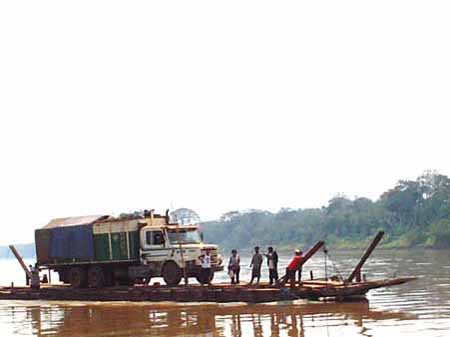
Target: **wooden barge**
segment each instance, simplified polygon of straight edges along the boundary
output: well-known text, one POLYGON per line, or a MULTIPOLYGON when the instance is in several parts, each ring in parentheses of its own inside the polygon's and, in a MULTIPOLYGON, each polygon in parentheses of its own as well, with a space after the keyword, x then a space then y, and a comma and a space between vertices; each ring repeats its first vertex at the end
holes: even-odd
MULTIPOLYGON (((275 286, 271 286, 264 282, 259 285, 233 285, 222 283, 207 285, 186 285, 171 287, 157 284, 150 286, 142 285, 99 288, 74 288, 67 285, 45 285, 38 290, 27 287, 6 287, 0 288, 0 299, 17 300, 62 300, 91 301, 152 301, 201 302, 215 302, 220 303, 237 302, 257 303, 301 299, 319 300, 323 298, 343 301, 363 297, 369 290, 398 285, 417 279, 413 277, 405 277, 377 280, 362 280, 361 269, 377 245, 381 240, 384 233, 380 231, 370 245, 348 278, 336 280, 310 280, 299 283, 286 285, 284 281, 275 286)), ((319 240, 304 256, 301 264, 305 263, 318 251, 324 247, 324 242, 319 240)), ((16 256, 21 260, 16 251, 16 256)))
POLYGON ((323 298, 332 298, 339 301, 350 300, 355 297, 364 296, 369 290, 383 287, 387 287, 402 284, 415 279, 411 277, 398 278, 345 284, 341 282, 329 281, 304 281, 300 286, 279 288, 263 284, 256 286, 221 284, 217 284, 205 286, 199 285, 193 285, 173 287, 163 286, 136 286, 128 287, 124 286, 95 289, 89 288, 79 289, 64 285, 56 285, 44 286, 38 290, 34 290, 28 287, 19 287, 15 288, 7 287, 0 288, 0 299, 17 300, 48 300, 81 301, 165 301, 188 302, 215 302, 219 303, 234 302, 260 303, 265 302, 305 299, 317 300, 323 298))

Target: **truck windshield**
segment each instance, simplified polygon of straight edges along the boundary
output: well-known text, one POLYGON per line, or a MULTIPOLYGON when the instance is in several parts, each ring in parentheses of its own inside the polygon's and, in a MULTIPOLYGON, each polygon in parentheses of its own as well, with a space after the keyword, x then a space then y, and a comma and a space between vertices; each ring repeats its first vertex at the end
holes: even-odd
POLYGON ((171 244, 176 244, 180 243, 178 240, 185 244, 190 243, 200 243, 202 242, 201 237, 198 231, 199 230, 193 229, 189 230, 183 229, 179 229, 178 234, 176 230, 169 230, 168 232, 168 236, 171 244))

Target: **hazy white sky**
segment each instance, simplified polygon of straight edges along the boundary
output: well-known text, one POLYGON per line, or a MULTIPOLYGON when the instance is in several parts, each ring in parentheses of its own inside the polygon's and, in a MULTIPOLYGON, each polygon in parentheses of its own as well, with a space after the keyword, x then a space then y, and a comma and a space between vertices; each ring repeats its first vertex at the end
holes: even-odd
POLYGON ((336 193, 376 198, 399 179, 416 177, 429 168, 450 175, 449 137, 450 79, 450 3, 446 1, 221 1, 0 1, 0 204, 2 233, 0 244, 31 242, 34 230, 54 217, 88 214, 114 213, 146 208, 189 207, 198 211, 203 218, 214 218, 229 210, 251 208, 277 210, 281 207, 305 208, 324 205, 336 193))

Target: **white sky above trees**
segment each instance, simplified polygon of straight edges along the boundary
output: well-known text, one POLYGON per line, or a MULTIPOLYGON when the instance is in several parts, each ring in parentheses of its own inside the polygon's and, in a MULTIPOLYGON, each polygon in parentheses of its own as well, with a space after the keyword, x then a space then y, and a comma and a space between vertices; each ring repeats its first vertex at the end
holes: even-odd
POLYGON ((250 208, 277 210, 282 207, 304 208, 323 206, 335 193, 376 198, 400 179, 414 179, 426 169, 435 169, 444 174, 450 174, 449 138, 450 84, 450 5, 448 1, 388 1, 371 2, 351 1, 270 2, 264 1, 159 1, 74 1, 4 1, 0 2, 0 201, 3 227, 0 244, 33 241, 34 231, 54 217, 89 214, 115 213, 147 208, 158 209, 188 207, 195 210, 205 219, 217 218, 225 211, 250 208))

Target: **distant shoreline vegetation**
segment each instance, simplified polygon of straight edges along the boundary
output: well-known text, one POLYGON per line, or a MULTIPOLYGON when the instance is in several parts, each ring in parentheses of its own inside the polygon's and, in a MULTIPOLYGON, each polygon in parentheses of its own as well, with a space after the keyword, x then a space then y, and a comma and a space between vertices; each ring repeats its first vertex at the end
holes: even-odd
POLYGON ((206 241, 219 244, 223 249, 238 248, 247 248, 257 245, 265 246, 274 245, 279 249, 302 246, 308 246, 319 240, 325 240, 328 246, 338 249, 363 249, 378 230, 385 230, 385 236, 379 248, 392 249, 417 247, 434 249, 450 248, 450 178, 434 171, 427 171, 415 180, 401 180, 392 188, 385 192, 375 201, 362 197, 351 199, 343 195, 337 195, 330 200, 327 206, 321 208, 303 209, 284 208, 276 213, 261 210, 233 211, 225 214, 218 220, 201 223, 206 241))
MULTIPOLYGON (((30 259, 35 258, 35 247, 34 243, 31 243, 27 244, 15 244, 15 246, 19 252, 21 256, 25 259, 30 259)), ((0 246, 0 259, 10 259, 14 258, 14 256, 9 248, 9 246, 5 245, 7 246, 0 246)))
MULTIPOLYGON (((234 211, 226 213, 218 220, 201 223, 206 242, 218 244, 224 250, 233 248, 248 249, 256 245, 264 247, 272 245, 281 250, 312 245, 319 240, 325 240, 328 246, 337 249, 364 249, 379 229, 385 231, 385 236, 379 248, 390 249, 410 248, 414 247, 439 249, 450 248, 450 178, 434 171, 427 171, 415 180, 401 180, 392 188, 385 192, 375 201, 362 197, 352 199, 340 194, 334 197, 323 208, 299 209, 283 208, 277 213, 260 210, 234 211)), ((16 245, 23 258, 35 258, 34 243, 16 245)), ((0 246, 0 258, 14 258, 7 246, 0 246)), ((188 209, 183 209, 182 215, 177 213, 178 217, 191 216, 188 209)))

